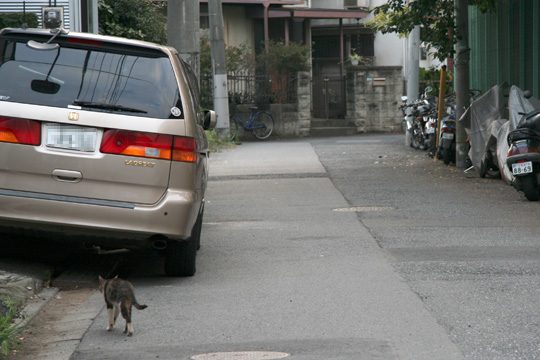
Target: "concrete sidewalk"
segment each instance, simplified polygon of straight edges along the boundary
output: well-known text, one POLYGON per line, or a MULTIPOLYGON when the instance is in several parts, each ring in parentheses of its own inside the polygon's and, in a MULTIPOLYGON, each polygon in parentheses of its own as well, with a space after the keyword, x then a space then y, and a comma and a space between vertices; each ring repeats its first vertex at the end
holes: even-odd
POLYGON ((256 177, 270 175, 297 175, 299 174, 304 176, 325 174, 325 169, 319 161, 317 156, 312 147, 309 143, 300 141, 288 141, 286 142, 245 142, 232 150, 227 150, 217 153, 212 153, 210 157, 210 178, 231 177, 256 177))
MULTIPOLYGON (((210 178, 215 182, 211 185, 214 198, 209 218, 218 216, 216 225, 228 211, 238 217, 270 219, 274 227, 259 235, 257 227, 249 230, 258 234, 253 240, 253 247, 262 248, 271 241, 275 246, 274 259, 261 256, 255 260, 262 271, 273 269, 273 262, 280 263, 280 273, 287 274, 297 290, 295 303, 299 303, 291 316, 295 320, 279 327, 284 339, 298 339, 300 335, 305 338, 332 343, 332 338, 350 337, 351 351, 364 354, 360 358, 371 359, 450 360, 464 358, 446 331, 427 310, 421 300, 392 267, 387 253, 377 245, 376 241, 354 213, 346 211, 349 205, 326 176, 325 171, 310 143, 306 141, 278 141, 274 142, 251 142, 212 155, 210 159, 210 178), (226 180, 244 181, 234 185, 243 189, 241 193, 227 194, 232 183, 226 180), (264 208, 253 208, 253 204, 263 198, 272 199, 264 208), (291 243, 290 239, 310 239, 308 243, 291 243), (303 323, 313 323, 313 327, 297 329, 303 323), (260 194, 261 183, 265 188, 264 196, 260 194), (314 257, 320 251, 319 261, 314 257), (234 200, 234 208, 229 208, 234 200)), ((223 239, 239 237, 237 233, 229 233, 225 225, 214 230, 215 236, 223 239)), ((257 273, 241 279, 245 282, 262 283, 266 278, 256 279, 257 273)), ((237 339, 249 338, 252 334, 238 333, 237 339)), ((274 289, 276 298, 267 300, 279 302, 279 291, 274 289)), ((271 317, 260 321, 273 326, 271 317)), ((321 358, 310 353, 307 358, 315 359, 321 358)), ((264 226, 252 219, 254 226, 264 226)))

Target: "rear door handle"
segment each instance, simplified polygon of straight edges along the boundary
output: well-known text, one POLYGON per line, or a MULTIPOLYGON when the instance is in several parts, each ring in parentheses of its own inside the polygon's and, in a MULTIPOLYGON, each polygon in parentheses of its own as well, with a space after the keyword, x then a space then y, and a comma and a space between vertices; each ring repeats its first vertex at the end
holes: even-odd
POLYGON ((53 178, 59 181, 66 182, 71 182, 76 183, 81 181, 83 176, 81 172, 77 171, 66 170, 58 169, 54 169, 52 173, 53 178))

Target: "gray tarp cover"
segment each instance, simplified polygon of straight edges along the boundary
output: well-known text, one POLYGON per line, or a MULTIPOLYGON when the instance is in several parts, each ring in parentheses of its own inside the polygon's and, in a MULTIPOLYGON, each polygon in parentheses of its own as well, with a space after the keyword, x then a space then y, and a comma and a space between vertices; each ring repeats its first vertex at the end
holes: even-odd
POLYGON ((469 138, 470 146, 469 156, 474 167, 479 169, 481 160, 483 159, 487 151, 492 151, 496 156, 502 179, 510 183, 513 177, 510 171, 506 165, 506 161, 508 148, 507 139, 508 133, 516 128, 520 120, 523 116, 519 113, 527 113, 536 109, 540 109, 540 102, 535 98, 526 99, 521 89, 515 86, 511 86, 508 101, 508 111, 503 107, 505 104, 502 86, 496 85, 472 103, 460 120, 464 125, 469 138))

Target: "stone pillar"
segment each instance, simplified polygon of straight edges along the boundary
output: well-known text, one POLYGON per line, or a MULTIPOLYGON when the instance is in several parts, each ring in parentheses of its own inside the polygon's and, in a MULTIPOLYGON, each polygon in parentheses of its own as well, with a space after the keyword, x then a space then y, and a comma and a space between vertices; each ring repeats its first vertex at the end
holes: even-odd
POLYGON ((311 79, 310 72, 297 72, 297 125, 298 123, 297 131, 297 135, 302 137, 309 136, 310 132, 311 122, 311 79))
POLYGON ((357 132, 362 133, 366 132, 367 111, 366 108, 366 70, 355 68, 350 68, 347 70, 346 81, 346 94, 347 104, 346 111, 347 109, 346 119, 357 127, 357 132))

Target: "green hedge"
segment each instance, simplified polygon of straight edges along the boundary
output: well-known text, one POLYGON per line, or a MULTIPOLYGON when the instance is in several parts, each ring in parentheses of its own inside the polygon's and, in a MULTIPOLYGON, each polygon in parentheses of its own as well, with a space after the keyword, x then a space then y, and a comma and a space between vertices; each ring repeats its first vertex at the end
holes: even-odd
POLYGON ((20 27, 25 23, 27 27, 34 28, 38 27, 38 19, 37 14, 28 12, 26 13, 0 13, 0 29, 8 27, 20 27))

